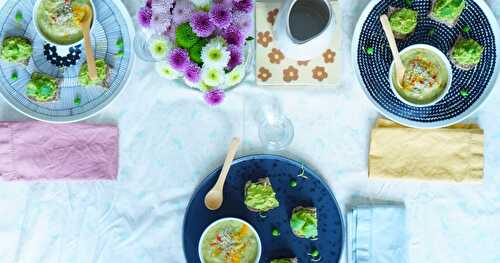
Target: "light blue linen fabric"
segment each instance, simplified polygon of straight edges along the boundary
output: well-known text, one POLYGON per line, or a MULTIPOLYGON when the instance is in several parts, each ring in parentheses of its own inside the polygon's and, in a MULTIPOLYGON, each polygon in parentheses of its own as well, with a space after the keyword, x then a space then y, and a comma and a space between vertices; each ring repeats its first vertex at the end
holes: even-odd
POLYGON ((404 263, 408 262, 408 258, 406 222, 405 209, 402 204, 374 204, 372 205, 359 205, 354 207, 348 211, 347 220, 347 257, 349 263, 404 263))

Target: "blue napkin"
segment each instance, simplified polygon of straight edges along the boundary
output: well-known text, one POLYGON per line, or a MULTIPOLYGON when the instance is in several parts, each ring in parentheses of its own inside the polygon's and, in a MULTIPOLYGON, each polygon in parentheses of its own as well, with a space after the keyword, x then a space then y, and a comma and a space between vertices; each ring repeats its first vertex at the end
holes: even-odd
POLYGON ((368 205, 360 205, 352 207, 347 216, 347 255, 348 263, 404 263, 408 262, 405 208, 403 204, 372 204, 368 205))

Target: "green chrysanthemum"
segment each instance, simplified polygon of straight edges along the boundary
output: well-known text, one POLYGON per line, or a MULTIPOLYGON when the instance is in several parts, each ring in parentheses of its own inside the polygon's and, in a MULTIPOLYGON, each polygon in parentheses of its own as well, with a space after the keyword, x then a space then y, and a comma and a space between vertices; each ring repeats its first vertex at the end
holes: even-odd
POLYGON ((193 32, 191 26, 187 23, 183 23, 176 28, 176 43, 181 47, 187 49, 191 48, 193 45, 199 41, 199 37, 193 32))
POLYGON ((203 62, 201 57, 201 53, 202 49, 208 42, 208 41, 204 39, 201 39, 189 49, 189 53, 190 59, 198 64, 202 64, 203 62))

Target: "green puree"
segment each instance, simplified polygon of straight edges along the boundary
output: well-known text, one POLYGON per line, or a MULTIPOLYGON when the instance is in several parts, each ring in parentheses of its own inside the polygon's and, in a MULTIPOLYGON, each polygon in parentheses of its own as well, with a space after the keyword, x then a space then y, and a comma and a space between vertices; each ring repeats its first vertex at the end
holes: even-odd
POLYGON ((28 97, 40 102, 46 102, 55 100, 57 97, 58 89, 58 85, 56 79, 44 74, 38 73, 32 73, 31 79, 28 83, 26 87, 26 93, 28 97))
POLYGON ((463 65, 475 65, 480 62, 481 56, 485 48, 476 41, 472 39, 465 39, 457 42, 454 47, 451 53, 452 59, 457 63, 463 65))
POLYGON ((392 30, 397 33, 402 34, 407 34, 412 33, 415 29, 417 25, 417 12, 413 10, 407 8, 403 8, 399 10, 398 10, 391 14, 390 18, 389 19, 392 30))
POLYGON ((313 208, 300 208, 295 210, 292 214, 290 221, 290 225, 294 234, 300 237, 313 239, 317 237, 318 233, 317 226, 318 222, 317 219, 316 210, 313 208))
POLYGON ((265 212, 270 210, 279 206, 279 202, 276 198, 276 194, 269 183, 258 182, 256 183, 251 183, 247 185, 244 204, 250 209, 261 212, 265 212))
POLYGON ((82 65, 79 74, 78 78, 80 83, 81 84, 85 86, 92 86, 101 84, 106 77, 108 68, 108 66, 104 60, 102 59, 97 59, 96 62, 97 75, 97 79, 93 80, 90 79, 88 75, 88 66, 86 63, 82 65))
POLYGON ((49 40, 57 44, 67 45, 75 43, 79 41, 84 37, 80 27, 73 14, 73 10, 77 5, 86 4, 91 4, 89 0, 41 0, 36 15, 36 22, 42 34, 49 40))
POLYGON ((7 62, 20 63, 26 61, 31 56, 32 52, 32 46, 29 40, 22 37, 16 36, 11 37, 7 37, 2 41, 1 58, 7 62))
POLYGON ((454 23, 461 14, 465 7, 465 0, 436 0, 436 1, 432 9, 432 13, 435 18, 442 21, 449 23, 454 23))
POLYGON ((257 238, 247 224, 234 220, 226 220, 216 224, 209 229, 202 242, 201 249, 202 256, 205 263, 231 263, 235 262, 244 263, 254 263, 258 254, 258 245, 257 238))

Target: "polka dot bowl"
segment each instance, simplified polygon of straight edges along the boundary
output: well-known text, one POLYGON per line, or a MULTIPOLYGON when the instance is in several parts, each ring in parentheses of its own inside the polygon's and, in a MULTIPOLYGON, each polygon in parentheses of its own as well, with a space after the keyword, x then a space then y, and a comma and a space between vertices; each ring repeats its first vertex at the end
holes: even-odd
POLYGON ((429 17, 432 4, 432 0, 413 0, 408 7, 418 12, 418 22, 416 30, 406 39, 397 41, 399 50, 415 44, 426 44, 436 48, 446 55, 459 37, 476 39, 484 48, 480 63, 471 70, 466 71, 452 66, 453 79, 448 93, 437 103, 423 107, 417 107, 401 102, 391 90, 388 76, 391 63, 393 59, 379 20, 380 15, 388 13, 390 7, 400 8, 405 6, 406 1, 390 0, 372 0, 361 14, 355 29, 352 44, 352 60, 355 74, 365 94, 380 113, 392 120, 404 125, 417 128, 436 128, 448 126, 461 121, 471 115, 482 105, 489 95, 495 84, 500 64, 499 37, 500 31, 495 17, 486 3, 482 0, 466 0, 466 6, 463 12, 453 27, 436 21, 429 17))

